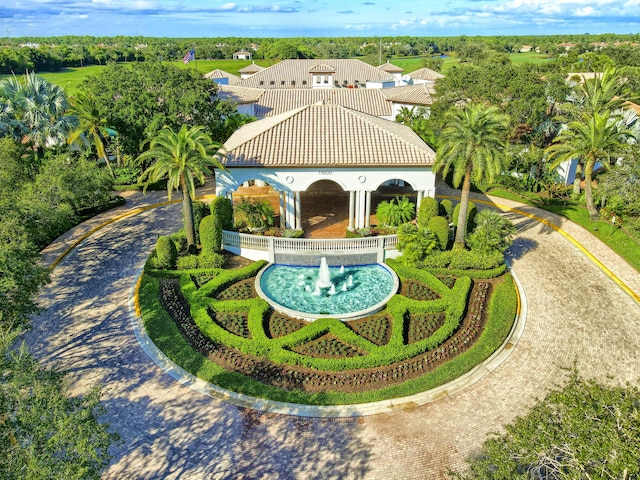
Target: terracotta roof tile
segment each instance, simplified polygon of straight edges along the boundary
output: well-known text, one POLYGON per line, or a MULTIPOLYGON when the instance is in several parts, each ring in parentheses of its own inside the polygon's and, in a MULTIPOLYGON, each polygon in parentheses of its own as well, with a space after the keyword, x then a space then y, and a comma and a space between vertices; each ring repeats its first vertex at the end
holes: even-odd
POLYGON ((222 163, 229 167, 358 167, 392 166, 397 167, 422 165, 431 166, 435 159, 435 152, 409 127, 337 105, 315 105, 307 106, 245 125, 233 134, 224 145, 227 155, 222 163))

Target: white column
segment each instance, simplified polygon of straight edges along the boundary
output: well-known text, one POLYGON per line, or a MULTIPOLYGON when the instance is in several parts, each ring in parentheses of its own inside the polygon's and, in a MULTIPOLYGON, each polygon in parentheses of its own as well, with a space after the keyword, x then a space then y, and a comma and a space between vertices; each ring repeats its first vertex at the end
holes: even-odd
POLYGON ((361 198, 360 191, 356 191, 355 194, 355 228, 356 230, 362 227, 361 221, 360 208, 361 198))
POLYGON ((370 226, 371 206, 371 202, 372 192, 370 191, 366 191, 365 214, 365 227, 369 227, 370 226))
POLYGON ((348 230, 353 232, 354 228, 354 222, 355 200, 355 192, 353 191, 349 191, 349 211, 348 230))
POLYGON ((417 192, 416 213, 417 212, 419 211, 420 205, 424 196, 424 191, 420 190, 417 192))
POLYGON ((294 192, 286 192, 286 228, 295 228, 295 209, 294 192))
POLYGON ((279 192, 279 206, 280 226, 282 227, 286 227, 286 222, 285 201, 286 195, 284 191, 280 191, 282 192, 279 192))
POLYGON ((295 202, 295 229, 301 229, 302 227, 301 212, 301 195, 299 191, 295 191, 297 192, 294 192, 295 202))

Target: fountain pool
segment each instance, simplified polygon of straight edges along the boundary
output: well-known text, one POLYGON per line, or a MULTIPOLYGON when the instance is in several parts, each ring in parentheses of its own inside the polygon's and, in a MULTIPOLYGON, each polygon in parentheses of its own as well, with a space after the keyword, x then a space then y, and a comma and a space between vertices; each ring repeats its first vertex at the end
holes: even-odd
POLYGON ((319 267, 310 267, 273 264, 260 271, 256 279, 256 289, 259 295, 275 309, 288 315, 307 320, 313 320, 324 317, 338 318, 342 320, 350 320, 363 317, 382 309, 388 301, 398 290, 399 282, 395 273, 385 265, 377 264, 354 266, 329 266, 323 256, 319 267))

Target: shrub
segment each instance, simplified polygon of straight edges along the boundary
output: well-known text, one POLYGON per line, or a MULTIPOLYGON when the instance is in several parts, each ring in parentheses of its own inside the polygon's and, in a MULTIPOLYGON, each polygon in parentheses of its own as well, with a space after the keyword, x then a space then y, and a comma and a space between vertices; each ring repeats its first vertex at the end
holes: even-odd
POLYGON ((376 211, 376 215, 380 223, 384 225, 392 226, 396 227, 402 224, 410 221, 414 218, 415 206, 407 197, 396 197, 389 201, 384 201, 378 204, 376 211))
POLYGON ((398 249, 403 253, 402 260, 406 265, 415 265, 421 262, 429 252, 438 246, 438 241, 434 233, 427 229, 420 230, 413 224, 409 223, 401 224, 398 230, 398 249))
POLYGON ((502 252, 496 251, 489 253, 471 250, 458 249, 452 252, 450 266, 450 268, 464 270, 468 269, 485 270, 491 269, 499 266, 504 263, 504 256, 502 252))
POLYGON ((450 230, 448 221, 445 217, 441 216, 434 216, 429 220, 427 228, 435 234, 438 240, 440 250, 446 250, 448 246, 449 242, 449 236, 450 230))
POLYGON ((296 229, 286 228, 281 231, 281 236, 285 238, 302 238, 304 235, 304 231, 301 229, 296 229))
POLYGON ((258 200, 252 201, 244 199, 235 208, 242 214, 247 225, 251 229, 262 229, 273 225, 275 212, 273 208, 269 202, 265 200, 258 200))
POLYGON ((451 258, 453 253, 450 249, 445 251, 433 251, 423 259, 422 265, 427 268, 444 268, 448 267, 451 262, 451 258))
POLYGON ((206 269, 213 268, 221 268, 224 264, 224 256, 218 253, 206 253, 202 252, 198 257, 198 268, 206 269))
POLYGON ((224 256, 218 253, 204 253, 197 255, 192 254, 183 256, 177 259, 177 270, 209 269, 220 268, 224 265, 224 256))
POLYGON ((490 253, 494 251, 503 252, 512 244, 512 235, 515 233, 516 229, 512 222, 495 211, 483 210, 476 217, 476 226, 473 232, 467 235, 466 241, 470 248, 485 253, 490 253))
POLYGON ((196 234, 196 243, 202 243, 199 235, 199 225, 203 218, 209 215, 209 206, 205 203, 201 201, 194 201, 192 204, 193 215, 195 232, 196 234))
POLYGON ((371 228, 369 227, 363 227, 356 230, 357 234, 361 237, 367 237, 371 236, 372 232, 371 228))
POLYGON ((223 230, 233 230, 233 208, 232 204, 230 200, 224 197, 215 197, 210 205, 210 211, 213 216, 217 216, 220 220, 221 225, 223 230))
POLYGON ((202 245, 202 253, 205 254, 217 253, 221 251, 222 237, 222 229, 220 219, 214 215, 210 215, 205 217, 201 220, 199 229, 201 245, 202 245))
POLYGON ((438 203, 436 199, 432 197, 424 197, 421 202, 420 205, 417 218, 418 227, 419 229, 428 228, 429 222, 432 218, 438 215, 439 211, 439 207, 438 203))
POLYGON ((156 255, 156 264, 158 268, 167 269, 171 269, 175 267, 175 265, 178 253, 174 243, 173 243, 169 237, 165 236, 160 236, 157 241, 155 249, 156 255))
MULTIPOLYGON (((467 231, 472 231, 474 227, 475 218, 477 214, 477 208, 474 203, 470 201, 468 204, 467 217, 467 231)), ((453 227, 457 227, 458 221, 458 214, 460 207, 460 203, 457 203, 453 211, 452 218, 453 227)))
POLYGON ((187 246, 186 232, 184 228, 168 236, 175 245, 177 252, 181 252, 185 250, 187 246))
POLYGON ((198 255, 190 254, 182 256, 177 259, 176 268, 179 270, 192 270, 198 268, 198 255))
POLYGON ((441 199, 439 206, 440 211, 440 215, 444 216, 445 217, 450 221, 452 220, 454 207, 452 201, 448 199, 443 199, 442 201, 441 199))

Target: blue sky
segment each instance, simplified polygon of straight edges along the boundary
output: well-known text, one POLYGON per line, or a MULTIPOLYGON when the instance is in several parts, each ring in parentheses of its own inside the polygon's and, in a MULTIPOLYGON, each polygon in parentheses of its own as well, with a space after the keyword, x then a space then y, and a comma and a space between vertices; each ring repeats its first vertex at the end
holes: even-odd
POLYGON ((72 35, 88 35, 103 36, 126 35, 185 37, 208 37, 231 36, 241 37, 346 36, 410 35, 415 36, 549 34, 576 33, 640 33, 640 0, 435 0, 396 1, 292 0, 242 0, 238 3, 195 0, 0 0, 0 37, 72 35))

